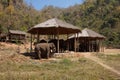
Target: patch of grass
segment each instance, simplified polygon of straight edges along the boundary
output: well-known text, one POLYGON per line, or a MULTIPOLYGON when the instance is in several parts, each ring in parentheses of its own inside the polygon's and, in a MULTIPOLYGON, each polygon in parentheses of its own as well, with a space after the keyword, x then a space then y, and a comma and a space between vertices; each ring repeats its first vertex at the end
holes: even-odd
POLYGON ((66 65, 71 65, 72 61, 69 59, 66 58, 64 59, 59 63, 66 65))
POLYGON ((9 61, 2 63, 0 63, 0 79, 3 80, 116 80, 117 78, 120 79, 117 75, 105 69, 99 65, 85 58, 81 58, 77 61, 72 61, 69 59, 64 59, 58 62, 47 62, 43 63, 31 61, 32 62, 17 63, 9 61))
MULTIPOLYGON (((83 57, 79 58, 77 61, 73 61, 69 58, 65 58, 60 61, 49 61, 45 62, 37 61, 30 59, 26 59, 26 57, 15 53, 15 51, 13 51, 10 53, 11 50, 4 50, 6 51, 1 51, 0 55, 0 80, 115 80, 120 79, 120 77, 113 73, 105 69, 99 65, 94 62, 83 57)), ((103 56, 102 55, 100 56, 104 58, 103 56)))

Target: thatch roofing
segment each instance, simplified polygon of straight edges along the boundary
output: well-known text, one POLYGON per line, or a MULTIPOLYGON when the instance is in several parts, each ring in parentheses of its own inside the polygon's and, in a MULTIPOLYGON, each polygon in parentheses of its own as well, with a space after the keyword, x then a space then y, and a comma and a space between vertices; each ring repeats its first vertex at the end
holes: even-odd
MULTIPOLYGON (((87 28, 86 28, 83 30, 81 31, 83 32, 78 34, 79 39, 80 37, 83 38, 94 38, 105 39, 105 36, 102 35, 98 33, 87 28)), ((77 34, 75 35, 73 35, 69 37, 69 39, 74 38, 76 36, 77 38, 77 34)))
POLYGON ((80 29, 78 27, 74 26, 71 24, 65 22, 56 18, 52 18, 54 19, 50 19, 46 21, 35 26, 29 30, 28 29, 28 33, 35 34, 52 34, 50 35, 57 34, 67 34, 80 32, 80 29))
POLYGON ((26 35, 26 32, 17 30, 9 30, 9 33, 14 34, 22 35, 26 35))

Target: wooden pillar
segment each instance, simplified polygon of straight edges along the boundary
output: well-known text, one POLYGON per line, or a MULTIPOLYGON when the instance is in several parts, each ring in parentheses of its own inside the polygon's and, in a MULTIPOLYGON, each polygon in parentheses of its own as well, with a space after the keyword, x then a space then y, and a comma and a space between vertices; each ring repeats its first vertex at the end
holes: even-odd
POLYGON ((57 38, 57 49, 58 51, 57 52, 59 53, 59 33, 58 31, 57 38))
POLYGON ((39 36, 41 35, 37 34, 37 43, 39 43, 39 36))
POLYGON ((77 52, 79 52, 79 41, 78 34, 80 33, 77 33, 77 52))
POLYGON ((97 44, 96 49, 98 53, 100 50, 100 44, 99 40, 96 39, 97 44))
POLYGON ((100 38, 100 52, 102 52, 102 40, 100 38))
POLYGON ((68 40, 69 37, 67 33, 67 49, 69 52, 69 45, 70 47, 69 42, 69 38, 68 40))
POLYGON ((102 42, 102 52, 104 52, 104 48, 103 39, 102 42))
POLYGON ((103 41, 105 40, 102 40, 102 52, 104 52, 104 46, 103 41))
POLYGON ((75 33, 74 44, 74 50, 76 53, 76 35, 75 33))
POLYGON ((100 52, 100 40, 98 40, 98 52, 100 52))
POLYGON ((30 46, 30 52, 32 52, 32 33, 31 35, 30 46))
POLYGON ((93 40, 91 40, 91 52, 93 52, 93 40))
POLYGON ((88 52, 90 52, 90 37, 88 40, 88 52))
POLYGON ((85 39, 85 44, 84 48, 85 46, 85 51, 83 52, 86 52, 86 37, 85 39))

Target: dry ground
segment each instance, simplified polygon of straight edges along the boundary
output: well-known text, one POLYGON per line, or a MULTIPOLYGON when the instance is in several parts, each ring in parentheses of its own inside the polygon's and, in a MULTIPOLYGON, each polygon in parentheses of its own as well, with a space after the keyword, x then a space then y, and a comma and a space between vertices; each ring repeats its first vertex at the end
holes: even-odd
MULTIPOLYGON (((26 54, 28 55, 22 55, 24 53, 29 52, 29 44, 23 45, 17 45, 9 43, 0 43, 0 79, 5 80, 43 80, 64 80, 120 80, 120 76, 115 73, 115 72, 105 68, 104 66, 101 66, 101 63, 103 64, 109 65, 110 61, 107 62, 107 61, 105 60, 109 58, 102 58, 99 56, 94 55, 91 57, 86 53, 76 53, 70 52, 66 54, 66 53, 61 54, 57 54, 56 53, 55 58, 45 59, 40 60, 32 58, 29 56, 28 56, 29 53, 26 54), (20 53, 19 55, 17 52, 17 49, 19 46, 21 55, 20 53), (96 57, 101 59, 105 61, 105 62, 102 62, 101 60, 97 60, 96 57), (83 56, 87 56, 86 55, 88 56, 84 58, 83 56), (99 62, 97 62, 96 61, 96 60, 99 61, 99 62), (101 62, 100 65, 99 63, 100 62, 101 62)), ((107 49, 104 54, 107 54, 111 51, 110 55, 111 54, 119 54, 119 50, 114 49, 110 50, 107 49)), ((118 64, 118 61, 120 59, 116 59, 114 61, 113 59, 112 64, 116 60, 118 64)), ((113 67, 111 68, 116 70, 116 67, 110 66, 113 67)), ((115 64, 114 65, 118 66, 115 64)), ((117 58, 119 58, 118 56, 117 58)), ((119 67, 118 68, 119 70, 119 67)))
POLYGON ((104 53, 107 54, 120 54, 120 49, 105 49, 104 53))

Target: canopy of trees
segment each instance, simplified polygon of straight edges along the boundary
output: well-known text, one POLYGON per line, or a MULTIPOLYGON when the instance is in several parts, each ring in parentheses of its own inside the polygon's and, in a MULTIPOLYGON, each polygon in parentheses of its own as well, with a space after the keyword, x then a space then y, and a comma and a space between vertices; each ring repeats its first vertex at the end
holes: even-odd
POLYGON ((81 28, 86 28, 86 27, 96 31, 106 36, 106 39, 105 44, 110 47, 120 48, 120 0, 85 0, 83 4, 79 5, 72 6, 68 8, 63 9, 51 6, 47 6, 41 10, 39 11, 35 10, 32 6, 33 5, 28 5, 23 1, 25 0, 0 0, 0 30, 3 32, 7 32, 9 28, 10 29, 15 29, 27 31, 29 28, 34 26, 34 25, 44 21, 48 19, 56 17, 66 21, 81 28))

